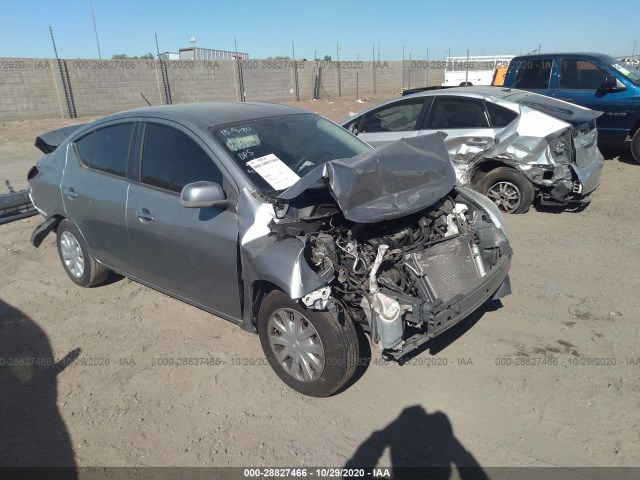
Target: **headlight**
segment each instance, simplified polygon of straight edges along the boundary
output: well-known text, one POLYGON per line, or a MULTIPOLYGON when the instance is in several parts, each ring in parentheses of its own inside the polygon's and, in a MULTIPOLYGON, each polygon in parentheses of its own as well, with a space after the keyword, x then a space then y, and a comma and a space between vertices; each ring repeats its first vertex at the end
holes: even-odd
POLYGON ((508 237, 508 230, 506 226, 503 214, 495 204, 495 203, 485 196, 477 192, 466 187, 458 187, 458 189, 461 193, 481 206, 487 213, 495 225, 502 230, 504 234, 508 237))

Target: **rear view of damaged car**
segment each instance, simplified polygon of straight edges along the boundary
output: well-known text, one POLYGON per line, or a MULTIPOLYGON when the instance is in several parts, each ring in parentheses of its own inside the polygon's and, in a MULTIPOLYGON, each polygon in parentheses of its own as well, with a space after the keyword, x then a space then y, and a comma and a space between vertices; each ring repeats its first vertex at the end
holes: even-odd
POLYGON ((112 270, 238 324, 241 328, 258 333, 264 352, 275 373, 293 389, 311 396, 329 396, 344 387, 354 374, 359 358, 357 325, 361 327, 386 356, 401 361, 411 351, 469 315, 490 298, 499 298, 510 293, 508 273, 512 255, 500 211, 485 197, 463 187, 455 187, 455 175, 440 133, 403 140, 375 150, 324 118, 290 107, 247 103, 241 104, 199 104, 153 107, 115 114, 78 129, 63 141, 41 136, 53 152, 42 158, 29 174, 31 198, 46 220, 34 233, 33 242, 37 247, 51 230, 56 232, 59 254, 66 273, 79 286, 96 286, 112 270))
POLYGON ((476 185, 478 190, 484 193, 505 211, 512 212, 526 209, 536 195, 541 205, 587 205, 591 200, 590 196, 598 187, 604 160, 597 146, 596 120, 602 113, 532 93, 506 91, 504 99, 514 103, 520 110, 516 121, 506 127, 497 134, 494 146, 479 158, 459 160, 456 156, 452 157, 458 176, 463 183, 476 185), (516 180, 510 182, 504 171, 491 161, 498 162, 517 170, 534 186, 530 194, 528 185, 516 180), (520 206, 513 203, 513 198, 520 198, 520 206))
POLYGON ((500 209, 508 213, 525 213, 536 199, 542 204, 563 205, 586 205, 598 185, 603 165, 603 158, 597 147, 596 119, 602 113, 544 96, 516 90, 491 87, 470 87, 421 92, 397 99, 342 122, 343 126, 374 147, 402 138, 418 136, 441 130, 447 134, 445 141, 459 184, 469 186, 492 199, 500 209))

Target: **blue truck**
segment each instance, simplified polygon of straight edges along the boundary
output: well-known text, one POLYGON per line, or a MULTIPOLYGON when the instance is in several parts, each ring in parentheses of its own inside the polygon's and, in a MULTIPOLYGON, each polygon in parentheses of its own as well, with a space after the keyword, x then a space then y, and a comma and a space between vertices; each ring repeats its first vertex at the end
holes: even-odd
POLYGON ((631 152, 635 162, 640 163, 640 71, 626 65, 609 55, 594 53, 550 53, 519 56, 512 58, 505 78, 504 87, 525 90, 545 95, 604 112, 597 122, 599 142, 600 146, 621 146, 630 143, 631 152))

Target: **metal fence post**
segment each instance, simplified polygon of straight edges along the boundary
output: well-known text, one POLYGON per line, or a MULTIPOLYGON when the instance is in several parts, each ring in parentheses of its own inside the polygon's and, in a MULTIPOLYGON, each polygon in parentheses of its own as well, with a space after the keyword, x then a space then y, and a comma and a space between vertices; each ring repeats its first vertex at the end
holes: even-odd
POLYGON ((64 92, 69 118, 77 118, 77 113, 73 97, 67 66, 65 61, 59 58, 51 26, 49 28, 54 51, 58 66, 63 90, 64 92))

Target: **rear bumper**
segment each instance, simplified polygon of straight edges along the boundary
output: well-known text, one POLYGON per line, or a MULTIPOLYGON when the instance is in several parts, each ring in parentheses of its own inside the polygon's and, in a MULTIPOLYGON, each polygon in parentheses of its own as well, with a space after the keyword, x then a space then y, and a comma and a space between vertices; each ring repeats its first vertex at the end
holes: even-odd
POLYGON ((31 201, 30 196, 28 191, 20 191, 18 192, 13 192, 8 194, 0 195, 0 225, 21 219, 33 216, 38 213, 31 201))
POLYGON ((587 166, 581 167, 575 164, 571 164, 572 178, 560 180, 550 187, 540 187, 540 200, 542 204, 547 205, 589 204, 592 195, 598 187, 600 181, 604 163, 604 158, 600 151, 597 149, 593 159, 587 166))
POLYGON ((580 193, 585 196, 590 194, 598 188, 604 163, 604 157, 598 148, 596 151, 593 160, 587 165, 583 167, 573 164, 572 168, 577 178, 580 182, 582 186, 582 190, 580 193))

